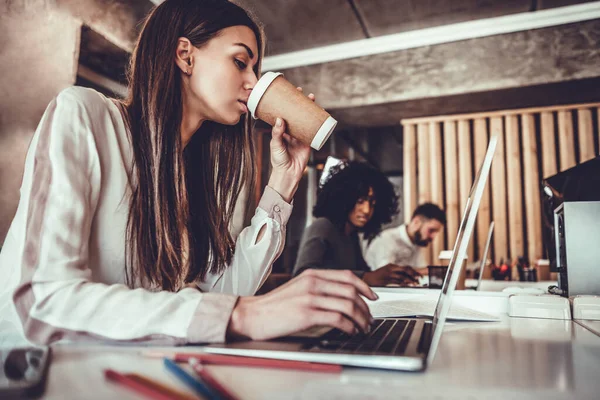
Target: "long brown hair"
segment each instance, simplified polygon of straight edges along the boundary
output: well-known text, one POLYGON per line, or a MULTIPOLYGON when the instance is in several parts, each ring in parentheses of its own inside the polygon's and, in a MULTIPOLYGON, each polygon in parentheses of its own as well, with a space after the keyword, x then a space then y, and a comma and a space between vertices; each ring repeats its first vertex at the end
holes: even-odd
POLYGON ((127 229, 127 283, 131 286, 140 283, 172 291, 177 290, 185 283, 205 279, 208 272, 219 273, 232 261, 235 245, 229 230, 235 205, 243 187, 253 187, 255 176, 254 148, 250 118, 244 114, 237 125, 228 126, 208 121, 204 122, 184 149, 180 132, 182 117, 182 85, 181 72, 175 64, 175 53, 178 37, 187 37, 195 47, 200 48, 225 28, 233 26, 246 26, 253 30, 257 38, 259 58, 254 71, 258 77, 264 46, 262 29, 245 10, 227 0, 167 0, 154 9, 145 21, 131 59, 129 71, 129 94, 123 106, 133 150, 133 167, 130 179, 131 197, 127 229))

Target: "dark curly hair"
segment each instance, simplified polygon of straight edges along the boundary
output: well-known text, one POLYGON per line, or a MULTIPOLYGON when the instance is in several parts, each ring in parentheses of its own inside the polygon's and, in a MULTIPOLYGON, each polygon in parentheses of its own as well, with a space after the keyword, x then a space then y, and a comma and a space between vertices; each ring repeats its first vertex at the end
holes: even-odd
POLYGON ((391 183, 382 172, 364 163, 352 161, 342 163, 332 168, 330 175, 319 191, 313 213, 314 217, 324 217, 328 219, 335 225, 341 228, 345 225, 351 212, 360 198, 366 198, 370 189, 372 187, 376 201, 372 218, 368 222, 361 230, 364 234, 365 239, 371 241, 381 230, 382 225, 389 223, 398 212, 398 198, 391 183))

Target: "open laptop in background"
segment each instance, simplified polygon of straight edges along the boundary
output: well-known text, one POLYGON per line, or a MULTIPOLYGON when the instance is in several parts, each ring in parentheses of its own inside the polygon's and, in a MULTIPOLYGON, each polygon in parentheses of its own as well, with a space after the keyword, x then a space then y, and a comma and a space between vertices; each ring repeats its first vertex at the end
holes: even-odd
POLYGON ((422 371, 433 361, 451 305, 451 298, 464 265, 463 261, 474 227, 477 213, 489 174, 498 139, 497 136, 492 136, 483 162, 473 183, 463 214, 445 280, 437 302, 436 308, 432 319, 408 318, 394 318, 376 319, 369 334, 348 335, 336 329, 332 329, 320 337, 305 339, 282 338, 270 341, 250 341, 202 346, 200 350, 209 353, 338 364, 349 366, 411 371, 422 371))
POLYGON ((492 221, 489 228, 486 242, 484 250, 482 256, 480 265, 479 270, 478 282, 474 290, 480 290, 481 286, 482 278, 485 268, 486 260, 487 262, 487 257, 489 250, 494 229, 494 221, 492 221))

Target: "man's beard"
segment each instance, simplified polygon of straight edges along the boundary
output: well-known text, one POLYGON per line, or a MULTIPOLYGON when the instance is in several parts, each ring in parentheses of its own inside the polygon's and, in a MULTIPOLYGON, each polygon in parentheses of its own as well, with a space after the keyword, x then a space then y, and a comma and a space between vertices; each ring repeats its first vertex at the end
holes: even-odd
POLYGON ((416 245, 422 247, 426 247, 430 244, 431 240, 427 239, 423 239, 420 233, 420 231, 416 231, 414 237, 414 241, 416 245))

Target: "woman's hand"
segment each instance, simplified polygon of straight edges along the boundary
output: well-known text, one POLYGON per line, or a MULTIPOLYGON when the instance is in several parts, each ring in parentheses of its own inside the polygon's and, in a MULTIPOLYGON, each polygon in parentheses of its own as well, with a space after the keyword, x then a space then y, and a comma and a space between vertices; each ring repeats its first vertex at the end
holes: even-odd
POLYGON ((418 277, 422 275, 410 266, 400 266, 393 264, 389 264, 374 271, 366 272, 363 276, 363 280, 370 286, 384 286, 391 283, 396 284, 406 284, 404 285, 418 283, 418 277))
POLYGON ((337 328, 349 334, 369 331, 372 318, 367 305, 360 295, 376 301, 377 296, 364 282, 349 271, 325 270, 306 270, 297 277, 271 292, 261 296, 241 297, 233 311, 228 328, 228 337, 258 340, 265 340, 287 335, 317 326, 328 326, 337 328))
MULTIPOLYGON (((308 161, 310 153, 310 147, 289 135, 286 131, 286 126, 285 121, 281 118, 277 118, 276 124, 273 126, 270 147, 272 170, 268 185, 278 192, 286 202, 290 202, 296 190, 308 161)), ((312 93, 307 96, 313 101, 316 99, 312 93)), ((302 91, 301 87, 296 89, 302 91)))

